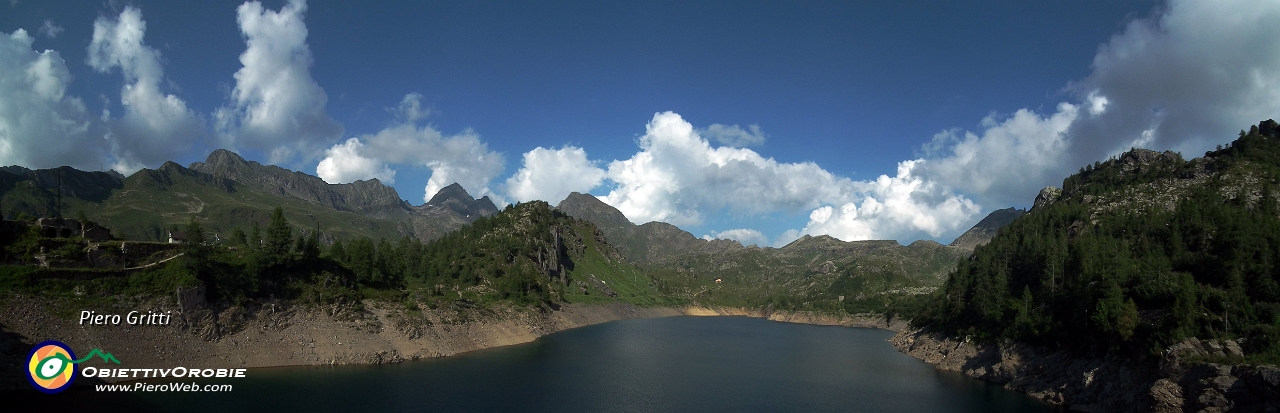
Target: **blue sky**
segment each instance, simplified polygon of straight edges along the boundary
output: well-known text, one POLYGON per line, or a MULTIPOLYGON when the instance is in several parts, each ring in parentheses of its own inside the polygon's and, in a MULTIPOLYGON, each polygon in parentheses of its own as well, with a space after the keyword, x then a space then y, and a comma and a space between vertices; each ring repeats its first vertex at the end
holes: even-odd
POLYGON ((333 183, 379 177, 415 205, 455 180, 472 193, 508 202, 542 199, 556 204, 569 190, 596 194, 639 223, 662 219, 702 236, 726 237, 763 245, 781 245, 803 234, 828 234, 843 239, 951 240, 993 209, 1028 206, 1039 188, 1056 184, 1080 166, 1137 145, 1197 155, 1280 109, 1280 40, 1266 22, 1280 19, 1278 2, 1210 3, 1174 1, 994 2, 729 2, 715 1, 453 2, 207 1, 79 2, 10 0, 0 10, 0 163, 40 168, 61 165, 132 172, 171 159, 183 164, 201 160, 212 148, 232 148, 248 158, 318 175, 333 183))

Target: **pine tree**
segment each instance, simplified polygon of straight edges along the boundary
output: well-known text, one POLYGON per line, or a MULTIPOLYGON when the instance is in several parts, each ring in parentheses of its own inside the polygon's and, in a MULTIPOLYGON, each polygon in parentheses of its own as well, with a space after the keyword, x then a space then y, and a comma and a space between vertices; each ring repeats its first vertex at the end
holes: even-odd
POLYGON ((248 241, 246 235, 243 230, 238 227, 233 229, 231 238, 234 245, 244 246, 248 244, 248 241))
POLYGON ((261 230, 258 222, 254 221, 251 228, 250 234, 248 240, 248 245, 249 249, 254 251, 258 250, 262 247, 262 243, 261 230))
POLYGON ((272 261, 277 263, 284 262, 289 257, 292 240, 292 227, 285 218, 281 207, 276 207, 272 215, 271 220, 267 228, 267 251, 272 261))
POLYGON ((341 240, 339 239, 334 242, 330 247, 327 252, 328 258, 344 263, 348 261, 347 253, 341 240))

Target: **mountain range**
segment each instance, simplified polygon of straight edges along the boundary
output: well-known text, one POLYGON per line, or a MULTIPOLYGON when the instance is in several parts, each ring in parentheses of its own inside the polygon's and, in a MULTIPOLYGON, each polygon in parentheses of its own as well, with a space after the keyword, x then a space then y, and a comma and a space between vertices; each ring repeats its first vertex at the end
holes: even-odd
POLYGON ((289 220, 308 230, 318 228, 330 243, 333 239, 359 237, 398 239, 407 236, 429 241, 482 217, 495 214, 498 210, 489 198, 474 199, 457 183, 445 188, 426 204, 415 206, 400 198, 396 191, 375 179, 344 184, 330 184, 315 176, 249 161, 230 151, 216 150, 203 162, 195 162, 186 168, 170 161, 155 169, 143 169, 127 177, 111 172, 86 172, 67 167, 37 170, 14 166, 0 168, 0 210, 5 218, 15 219, 22 214, 35 217, 56 215, 59 193, 62 200, 61 215, 70 217, 83 216, 111 229, 113 236, 123 239, 159 241, 167 238, 166 229, 186 224, 191 217, 196 217, 211 232, 225 236, 237 227, 247 231, 252 222, 265 226, 271 210, 280 205, 289 220))
POLYGON ((595 224, 624 256, 690 299, 708 299, 698 295, 708 292, 719 295, 709 301, 727 305, 764 306, 800 306, 794 309, 830 309, 837 307, 857 311, 880 311, 893 299, 927 293, 939 286, 957 261, 972 251, 972 245, 983 243, 1021 213, 1013 209, 996 211, 947 247, 926 239, 904 246, 893 240, 843 241, 824 235, 802 237, 781 248, 744 247, 736 241, 702 239, 667 223, 653 222, 637 225, 616 209, 591 195, 574 192, 557 206, 560 211, 595 224), (775 302, 784 297, 796 300, 790 303, 775 302))
MULTIPOLYGON (((303 231, 319 230, 322 242, 363 237, 393 239, 408 237, 428 242, 499 211, 488 197, 474 198, 456 183, 443 188, 425 204, 416 206, 402 199, 394 189, 374 179, 346 184, 330 184, 315 176, 246 160, 232 151, 215 150, 205 160, 185 167, 172 162, 125 177, 115 172, 86 172, 67 167, 33 170, 17 166, 0 168, 0 211, 6 219, 57 215, 60 193, 63 216, 85 218, 111 229, 113 236, 119 239, 161 241, 168 238, 167 230, 196 218, 207 231, 225 238, 236 228, 248 232, 254 223, 265 228, 274 207, 281 207, 287 219, 303 231)), ((920 294, 938 287, 955 261, 995 234, 995 229, 1018 216, 1015 209, 997 211, 948 246, 921 240, 905 246, 893 241, 842 241, 826 236, 805 236, 781 248, 745 247, 735 240, 705 240, 666 222, 635 224, 618 210, 589 194, 572 193, 554 209, 593 224, 626 260, 653 274, 672 290, 702 301, 719 291, 716 301, 760 303, 779 296, 807 297, 803 301, 840 305, 842 292, 849 292, 850 303, 883 294, 920 294), (857 291, 833 291, 832 285, 859 285, 857 291)))

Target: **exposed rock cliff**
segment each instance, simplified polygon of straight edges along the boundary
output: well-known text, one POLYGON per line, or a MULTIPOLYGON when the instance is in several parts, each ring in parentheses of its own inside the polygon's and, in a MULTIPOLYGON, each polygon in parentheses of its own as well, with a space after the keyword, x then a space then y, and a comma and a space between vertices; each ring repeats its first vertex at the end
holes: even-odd
POLYGON ((1034 200, 1031 210, 1034 211, 1043 207, 1048 204, 1052 203, 1060 197, 1061 193, 1060 189, 1052 186, 1048 186, 1040 191, 1034 200))

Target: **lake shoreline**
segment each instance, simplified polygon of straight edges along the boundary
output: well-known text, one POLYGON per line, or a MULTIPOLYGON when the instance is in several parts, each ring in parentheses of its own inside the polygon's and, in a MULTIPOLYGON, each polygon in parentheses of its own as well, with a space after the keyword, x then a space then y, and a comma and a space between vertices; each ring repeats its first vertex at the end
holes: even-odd
MULTIPOLYGON (((902 320, 887 321, 881 316, 830 315, 812 312, 775 311, 713 306, 664 306, 646 307, 617 301, 603 304, 565 304, 554 310, 505 307, 451 311, 429 310, 409 311, 398 305, 367 300, 361 312, 346 311, 336 306, 308 306, 267 303, 248 309, 237 307, 214 309, 204 306, 180 312, 169 300, 153 299, 134 306, 149 311, 175 313, 171 325, 80 325, 74 318, 54 315, 68 303, 54 303, 42 298, 15 296, 6 299, 6 307, 0 313, 0 349, 8 362, 0 367, 0 389, 28 388, 23 361, 32 344, 47 340, 63 341, 78 352, 98 348, 111 353, 122 362, 121 368, 255 368, 318 365, 381 364, 455 355, 478 350, 527 343, 556 332, 618 320, 678 316, 744 316, 780 322, 883 329, 898 332, 908 325, 902 320)), ((109 314, 123 309, 95 308, 98 313, 109 314)), ((104 382, 133 381, 137 378, 107 378, 104 382)))
POLYGON ((1280 407, 1280 369, 1275 366, 1228 365, 1202 362, 1205 358, 1226 359, 1243 355, 1237 343, 1225 340, 1202 340, 1190 338, 1169 348, 1159 361, 1113 354, 1091 357, 1077 355, 1062 349, 1053 349, 1012 342, 985 344, 917 329, 906 329, 897 333, 889 342, 899 351, 930 364, 939 370, 954 371, 1002 386, 1052 404, 1086 412, 1140 411, 1161 412, 1204 411, 1225 411, 1238 408, 1245 411, 1273 411, 1280 407))

